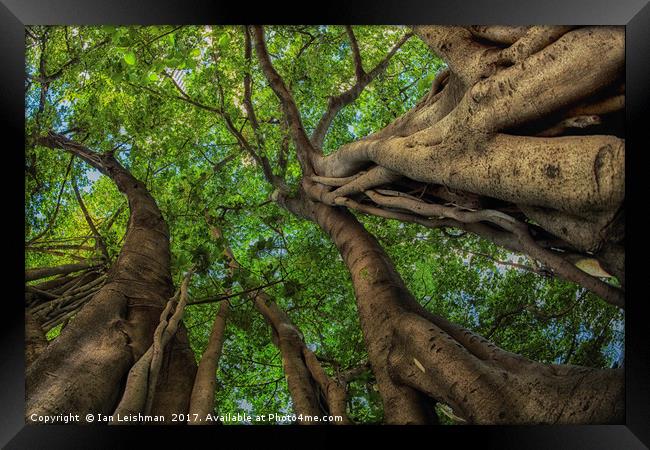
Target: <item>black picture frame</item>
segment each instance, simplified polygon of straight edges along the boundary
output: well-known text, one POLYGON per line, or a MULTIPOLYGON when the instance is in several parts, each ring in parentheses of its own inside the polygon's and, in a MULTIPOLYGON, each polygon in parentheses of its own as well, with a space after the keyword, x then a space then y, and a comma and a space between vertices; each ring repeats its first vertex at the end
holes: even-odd
POLYGON ((0 57, 2 61, 0 91, 2 122, 5 126, 2 143, 4 193, 3 197, 4 222, 12 225, 4 238, 4 260, 10 263, 4 272, 2 344, 0 395, 3 412, 0 418, 0 445, 7 448, 109 448, 130 447, 136 434, 169 443, 203 434, 217 445, 225 435, 236 438, 241 446, 250 435, 262 434, 281 443, 287 433, 309 445, 315 431, 322 435, 318 443, 340 445, 355 429, 331 429, 291 427, 138 427, 94 425, 66 425, 50 426, 24 425, 24 319, 22 302, 24 259, 20 225, 25 206, 18 187, 25 185, 20 169, 24 159, 24 25, 35 24, 237 24, 250 23, 273 24, 370 24, 601 24, 626 26, 626 201, 628 205, 626 230, 627 252, 625 344, 626 418, 623 425, 547 426, 472 426, 428 427, 358 427, 380 439, 397 431, 400 441, 408 445, 413 434, 432 446, 448 445, 506 449, 588 448, 593 449, 634 449, 650 447, 650 335, 645 306, 649 300, 644 284, 648 240, 643 218, 648 176, 643 174, 647 146, 650 75, 650 7, 648 0, 620 0, 616 3, 603 0, 569 0, 527 1, 517 0, 418 2, 414 0, 388 1, 330 1, 314 5, 284 6, 272 1, 262 5, 244 2, 145 0, 0 0, 0 57))

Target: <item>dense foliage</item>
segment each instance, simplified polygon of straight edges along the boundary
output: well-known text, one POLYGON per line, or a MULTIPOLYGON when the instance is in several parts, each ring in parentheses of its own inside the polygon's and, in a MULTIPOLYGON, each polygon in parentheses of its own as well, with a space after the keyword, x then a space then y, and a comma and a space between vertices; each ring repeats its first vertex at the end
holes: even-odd
MULTIPOLYGON (((219 301, 229 298, 232 306, 223 353, 219 364, 215 409, 221 413, 245 411, 257 414, 292 411, 278 349, 271 343, 269 326, 241 292, 262 286, 287 313, 330 374, 364 364, 367 358, 348 274, 333 243, 312 223, 298 219, 269 200, 272 190, 256 161, 239 146, 218 110, 223 109, 234 125, 251 142, 261 139, 272 167, 285 172, 291 188, 295 190, 301 172, 282 118, 280 105, 255 61, 246 60, 242 27, 159 27, 29 27, 27 35, 25 194, 26 268, 50 267, 98 256, 98 249, 75 192, 75 185, 113 260, 119 252, 128 217, 127 203, 110 179, 69 154, 32 144, 34 138, 50 129, 71 136, 97 152, 114 151, 119 161, 144 183, 157 202, 170 229, 174 283, 179 284, 185 271, 196 266, 184 319, 197 360, 205 349, 219 301), (262 135, 256 136, 245 118, 243 80, 248 70, 252 75, 252 97, 262 135), (229 245, 244 270, 231 276, 222 252, 229 245), (224 237, 215 241, 210 235, 206 213, 221 226, 224 237)), ((358 215, 387 251, 415 297, 427 308, 490 339, 503 348, 541 362, 611 367, 622 362, 623 318, 619 310, 573 284, 541 275, 534 262, 472 235, 358 215)), ((349 40, 343 27, 327 26, 267 27, 267 45, 274 64, 292 90, 308 132, 315 127, 330 97, 352 85, 354 70, 349 40)), ((411 38, 395 53, 385 72, 377 77, 354 103, 339 113, 324 143, 325 153, 382 128, 415 104, 427 92, 436 73, 443 65, 418 38, 411 38)), ((349 384, 349 417, 358 422, 378 422, 382 419, 381 403, 370 371, 365 371, 349 384)), ((401 27, 354 27, 365 67, 373 68, 405 32, 401 27)), ((49 330, 48 339, 55 339, 63 324, 49 330)))

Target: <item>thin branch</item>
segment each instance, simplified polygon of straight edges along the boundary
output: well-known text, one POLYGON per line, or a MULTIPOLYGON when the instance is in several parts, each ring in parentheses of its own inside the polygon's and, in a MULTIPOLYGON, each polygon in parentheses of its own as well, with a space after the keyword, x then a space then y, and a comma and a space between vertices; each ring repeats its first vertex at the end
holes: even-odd
POLYGON ((355 69, 355 74, 358 81, 360 81, 365 78, 366 73, 363 68, 363 65, 357 40, 355 35, 351 26, 347 25, 345 28, 349 38, 352 51, 353 58, 355 69))
POLYGON ((500 265, 513 267, 532 272, 537 274, 541 274, 542 272, 539 268, 526 265, 522 264, 515 263, 510 261, 505 261, 499 260, 492 256, 484 253, 478 252, 466 251, 471 255, 479 256, 490 260, 496 264, 500 265))
POLYGON ((282 191, 288 190, 283 180, 273 174, 271 167, 267 158, 262 156, 258 155, 244 136, 237 128, 229 115, 227 114, 223 105, 224 97, 221 88, 221 84, 217 81, 217 86, 221 92, 220 98, 222 103, 221 107, 217 108, 198 101, 189 96, 172 76, 164 72, 163 74, 171 80, 176 89, 181 94, 174 98, 184 101, 197 107, 216 114, 223 118, 225 126, 237 141, 241 147, 250 155, 263 170, 265 178, 275 187, 282 191))
POLYGON ((108 251, 103 238, 97 229, 84 203, 78 188, 76 181, 74 177, 72 177, 72 181, 73 189, 79 205, 83 213, 85 219, 95 239, 95 243, 96 247, 100 250, 102 254, 107 261, 109 260, 109 256, 108 251))
POLYGON ((30 245, 45 235, 51 228, 55 220, 57 215, 60 208, 62 196, 66 182, 72 166, 72 163, 74 159, 74 155, 72 154, 66 170, 57 199, 57 202, 54 213, 52 215, 45 229, 40 233, 28 241, 27 241, 26 245, 30 245))
POLYGON ((384 58, 368 73, 363 70, 361 58, 359 51, 357 42, 351 27, 347 27, 349 37, 352 45, 353 55, 355 66, 356 82, 351 88, 336 96, 329 98, 328 104, 328 108, 319 121, 312 135, 311 140, 314 147, 321 148, 328 130, 338 113, 346 106, 354 102, 360 95, 368 84, 372 81, 380 74, 384 72, 393 56, 410 38, 413 34, 407 33, 395 44, 384 58))
POLYGON ((202 304, 210 303, 214 303, 218 302, 250 293, 260 291, 271 286, 282 283, 286 280, 277 280, 269 283, 252 288, 246 289, 242 291, 226 295, 199 300, 187 303, 187 306, 202 304))
MULTIPOLYGON (((166 72, 162 72, 163 75, 172 81, 173 84, 180 94, 181 95, 174 97, 191 104, 202 109, 221 115, 223 111, 222 110, 202 103, 190 97, 170 74, 166 72)), ((148 90, 152 90, 149 87, 148 90)))

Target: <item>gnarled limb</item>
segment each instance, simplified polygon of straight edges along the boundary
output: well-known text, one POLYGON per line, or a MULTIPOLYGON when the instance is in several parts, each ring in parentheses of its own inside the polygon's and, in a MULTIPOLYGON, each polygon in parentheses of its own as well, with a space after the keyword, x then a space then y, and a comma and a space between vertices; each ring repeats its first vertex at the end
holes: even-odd
POLYGON ((455 412, 473 424, 490 423, 515 424, 620 423, 623 418, 624 396, 623 374, 621 370, 603 369, 593 369, 575 366, 544 365, 528 360, 524 360, 515 365, 504 365, 498 358, 478 357, 440 328, 416 314, 407 314, 402 317, 389 358, 392 374, 402 382, 426 392, 434 398, 451 406, 455 412))
MULTIPOLYGON (((246 111, 246 115, 253 129, 257 144, 257 150, 254 149, 234 127, 228 117, 227 121, 228 127, 232 134, 236 136, 242 145, 255 160, 262 169, 266 179, 274 186, 282 191, 288 191, 285 181, 280 177, 275 175, 268 159, 264 154, 265 140, 260 127, 252 102, 252 79, 250 71, 246 71, 244 77, 244 106, 246 111)), ((245 42, 245 58, 250 65, 252 53, 252 46, 250 34, 250 30, 246 27, 244 28, 245 42)), ((225 111, 221 114, 225 116, 225 111)))
POLYGON ((425 103, 429 104, 433 102, 435 97, 439 94, 442 88, 444 83, 448 80, 451 72, 448 67, 446 67, 437 73, 434 79, 431 87, 429 93, 425 99, 425 103))
POLYGON ((326 398, 329 415, 341 417, 341 421, 332 421, 333 424, 342 425, 347 425, 351 423, 348 418, 347 413, 347 393, 344 385, 340 383, 339 379, 334 379, 328 376, 322 367, 315 354, 305 346, 303 348, 303 356, 305 363, 312 377, 317 383, 321 393, 326 398))
POLYGON ((527 58, 531 55, 541 50, 553 42, 572 29, 574 27, 566 26, 535 25, 528 28, 524 34, 515 42, 510 46, 500 52, 499 57, 499 63, 515 64, 527 58))
POLYGON ((387 128, 357 142, 347 144, 331 155, 312 158, 317 178, 303 178, 301 195, 293 198, 277 194, 272 198, 296 215, 316 222, 333 239, 351 275, 370 362, 377 379, 387 423, 424 423, 434 420, 426 396, 458 407, 472 393, 477 400, 461 412, 472 422, 494 422, 509 417, 516 423, 591 421, 610 422, 622 419, 621 373, 580 368, 534 365, 543 374, 537 377, 521 368, 531 364, 525 358, 503 351, 480 337, 424 310, 412 297, 378 244, 349 213, 328 204, 342 205, 385 217, 421 223, 426 226, 453 226, 480 234, 507 248, 527 253, 562 272, 571 280, 585 283, 616 306, 623 306, 622 293, 579 270, 560 255, 538 245, 530 235, 527 225, 500 211, 470 211, 437 205, 434 211, 418 202, 405 208, 404 200, 415 201, 407 195, 396 195, 397 202, 376 198, 382 208, 365 204, 346 196, 332 197, 327 186, 342 184, 337 178, 358 184, 369 172, 356 176, 374 165, 414 180, 513 203, 553 208, 581 217, 618 209, 623 199, 623 141, 612 136, 536 138, 495 133, 546 119, 601 91, 617 78, 623 66, 623 34, 620 29, 603 27, 574 30, 535 28, 520 36, 521 42, 500 60, 501 48, 480 44, 467 30, 450 27, 417 27, 415 31, 447 60, 451 73, 442 92, 421 103, 387 128), (467 358, 452 356, 428 363, 399 354, 414 333, 424 334, 423 326, 441 330, 467 358), (553 400, 552 391, 578 393, 581 402, 591 393, 582 381, 588 380, 605 382, 607 392, 602 403, 588 405, 570 400, 557 407, 543 397, 553 400), (513 393, 502 404, 515 410, 509 415, 484 402, 505 386, 497 378, 517 372, 513 393), (529 384, 542 386, 530 395, 542 404, 533 408, 510 399, 525 399, 529 384), (434 388, 438 378, 418 375, 413 370, 425 373, 442 364, 445 370, 436 369, 444 384, 438 393, 434 388), (453 384, 457 372, 475 383, 453 384), (482 404, 499 419, 479 416, 482 404), (588 418, 579 414, 580 407, 587 411, 588 418), (544 38, 555 42, 542 45, 544 38))
POLYGON ((607 240, 620 240, 620 236, 616 236, 617 232, 611 228, 617 216, 616 211, 606 211, 600 214, 592 214, 585 217, 578 217, 552 209, 520 205, 520 208, 528 218, 534 221, 546 230, 569 243, 575 248, 583 252, 596 253, 607 240))
POLYGON ((577 215, 590 211, 617 208, 624 198, 624 140, 611 136, 576 136, 544 138, 498 134, 493 137, 476 140, 462 139, 458 142, 439 141, 425 130, 413 136, 350 144, 325 159, 327 163, 319 167, 326 168, 335 177, 349 176, 370 161, 414 180, 435 184, 509 201, 514 203, 556 208, 577 215), (401 157, 408 151, 409 158, 401 157))
POLYGON ((623 291, 596 278, 579 269, 560 256, 539 246, 530 235, 527 225, 499 211, 489 210, 465 211, 458 208, 426 203, 404 194, 393 196, 387 196, 375 191, 366 191, 367 195, 379 205, 404 209, 422 216, 438 218, 450 218, 462 223, 470 224, 481 222, 489 222, 511 233, 525 253, 542 262, 560 276, 570 281, 575 282, 599 295, 604 300, 620 308, 624 308, 625 304, 623 291))
POLYGON ((547 366, 531 362, 520 356, 502 350, 471 332, 423 310, 408 293, 401 290, 402 283, 391 267, 378 269, 385 260, 378 245, 357 234, 353 241, 347 240, 351 230, 350 223, 337 227, 334 223, 346 223, 345 215, 338 211, 323 215, 317 211, 331 208, 324 205, 314 205, 312 210, 334 240, 351 272, 359 309, 361 323, 367 343, 370 361, 377 377, 384 402, 387 423, 404 420, 391 415, 405 409, 396 408, 398 402, 385 398, 386 389, 382 389, 383 378, 376 373, 388 366, 388 377, 394 386, 401 388, 408 386, 437 400, 451 405, 469 421, 477 423, 613 423, 622 421, 623 389, 621 371, 580 368, 573 366, 547 366), (383 289, 371 297, 365 294, 363 286, 368 282, 383 289), (526 391, 541 403, 527 405, 526 391), (507 389, 513 390, 503 397, 494 395, 495 390, 507 389), (386 356, 389 365, 377 362, 378 353, 386 356), (606 393, 596 397, 591 383, 606 393), (390 343, 377 340, 385 332, 390 343), (575 389, 573 396, 563 394, 575 389), (503 372, 512 383, 508 385, 503 372), (395 275, 388 278, 387 270, 395 275))
MULTIPOLYGON (((375 166, 357 177, 348 177, 350 181, 342 185, 336 189, 330 192, 325 190, 309 190, 308 192, 317 195, 314 199, 330 205, 335 205, 338 197, 346 197, 356 193, 360 193, 372 188, 395 181, 402 176, 396 173, 379 166, 375 166)), ((328 179, 320 178, 327 182, 334 183, 338 183, 340 179, 330 178, 328 179)), ((312 180, 319 179, 318 177, 312 177, 312 180)))
POLYGON ((167 344, 177 331, 183 315, 185 306, 187 304, 189 283, 193 272, 193 268, 184 277, 180 289, 178 297, 173 299, 172 302, 176 303, 173 315, 167 320, 166 316, 161 316, 161 321, 154 333, 152 349, 151 365, 150 363, 147 397, 144 409, 144 414, 150 414, 153 406, 154 397, 156 393, 157 383, 163 359, 163 352, 167 344))
POLYGON ((66 290, 60 294, 55 294, 54 291, 44 291, 28 286, 26 292, 37 294, 40 301, 28 304, 27 309, 35 318, 41 322, 43 328, 46 332, 73 315, 100 290, 106 280, 106 275, 99 275, 95 272, 91 272, 83 275, 79 281, 85 281, 78 287, 73 286, 66 290))
POLYGON ((154 332, 152 344, 131 369, 128 376, 125 389, 121 399, 113 414, 114 423, 119 423, 119 417, 129 415, 141 413, 150 414, 154 399, 164 348, 175 333, 182 316, 187 299, 187 288, 193 271, 189 271, 185 276, 179 290, 167 303, 160 317, 160 321, 154 332))
POLYGON ((460 78, 465 85, 469 86, 488 73, 489 68, 496 60, 498 48, 483 44, 474 39, 470 31, 460 26, 417 26, 412 29, 432 50, 436 54, 445 60, 452 71, 460 78))
MULTIPOLYGON (((454 147, 471 147, 481 140, 491 140, 480 134, 516 126, 561 109, 590 95, 611 82, 622 70, 624 58, 624 34, 620 29, 602 27, 578 29, 565 34, 557 41, 523 61, 473 85, 453 111, 430 127, 404 138, 385 136, 378 140, 363 140, 343 146, 334 154, 315 160, 317 174, 323 176, 343 177, 351 175, 371 162, 381 165, 415 179, 410 173, 400 172, 397 166, 406 164, 414 158, 413 151, 406 151, 403 147, 430 146, 443 142, 454 147), (399 155, 389 152, 390 156, 378 157, 378 148, 394 148, 400 146, 399 155), (528 100, 532 98, 538 99, 533 103, 528 100)), ((436 162, 437 155, 430 155, 432 162, 424 164, 423 168, 431 168, 436 162)), ((421 109, 419 115, 426 117, 426 107, 421 109)), ((417 164, 422 165, 423 161, 419 159, 417 164)))

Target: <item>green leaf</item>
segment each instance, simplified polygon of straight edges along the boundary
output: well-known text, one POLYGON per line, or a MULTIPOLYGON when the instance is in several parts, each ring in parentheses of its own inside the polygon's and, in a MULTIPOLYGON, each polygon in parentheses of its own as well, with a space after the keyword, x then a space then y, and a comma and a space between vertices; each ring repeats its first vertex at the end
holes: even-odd
POLYGON ((125 54, 124 55, 124 59, 127 64, 131 65, 135 65, 136 63, 136 56, 134 52, 129 52, 125 54))
POLYGON ((150 81, 154 82, 159 80, 159 76, 155 73, 151 72, 153 73, 149 73, 148 78, 150 81))
POLYGON ((218 42, 218 46, 222 48, 224 48, 228 46, 230 42, 230 39, 227 33, 225 33, 219 38, 218 42))

